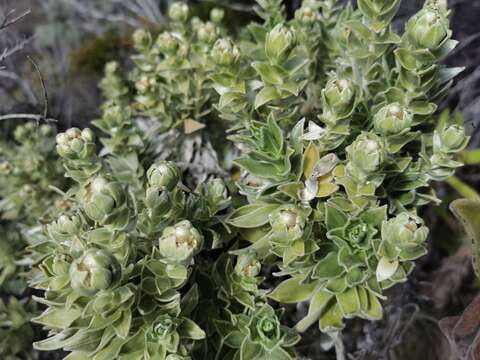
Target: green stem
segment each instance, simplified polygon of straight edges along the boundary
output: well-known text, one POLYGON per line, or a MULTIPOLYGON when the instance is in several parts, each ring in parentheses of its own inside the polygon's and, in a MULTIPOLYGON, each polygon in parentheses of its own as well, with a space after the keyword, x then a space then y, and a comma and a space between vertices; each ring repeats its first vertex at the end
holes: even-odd
POLYGON ((461 195, 466 198, 480 200, 480 196, 476 190, 455 176, 453 176, 448 179, 447 178, 447 183, 453 188, 461 195))
POLYGON ((463 152, 459 154, 459 160, 465 164, 466 165, 476 165, 480 164, 480 149, 473 149, 475 150, 471 150, 463 151, 463 152))

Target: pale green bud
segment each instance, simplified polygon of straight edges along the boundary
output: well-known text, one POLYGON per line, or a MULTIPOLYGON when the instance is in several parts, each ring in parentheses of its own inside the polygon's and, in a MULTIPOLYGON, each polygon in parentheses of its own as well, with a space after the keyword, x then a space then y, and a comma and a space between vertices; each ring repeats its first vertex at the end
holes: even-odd
MULTIPOLYGON (((133 40, 134 46, 137 50, 142 51, 148 50, 151 47, 152 43, 152 37, 150 33, 142 29, 139 29, 134 32, 133 36, 133 40)), ((109 65, 112 66, 114 65, 109 65)))
POLYGON ((274 63, 280 63, 286 60, 290 54, 295 45, 295 36, 293 31, 286 27, 282 24, 278 24, 266 35, 265 49, 267 57, 274 63))
POLYGON ((310 25, 314 23, 318 20, 318 16, 319 16, 318 12, 308 6, 301 6, 295 13, 295 19, 302 23, 306 25, 310 25))
POLYGON ((197 31, 197 35, 199 40, 205 43, 210 44, 214 42, 216 40, 217 36, 217 29, 215 25, 211 22, 206 22, 208 23, 202 24, 197 31))
POLYGON ((237 63, 240 57, 240 53, 239 48, 235 46, 231 40, 225 39, 219 39, 215 43, 211 52, 211 56, 214 61, 217 65, 224 66, 228 67, 237 63))
POLYGON ((109 61, 105 66, 105 72, 107 75, 111 75, 116 73, 118 71, 119 67, 119 66, 118 62, 114 61, 109 61))
POLYGON ((6 176, 10 175, 13 171, 13 167, 10 162, 6 161, 4 161, 0 163, 0 174, 6 176))
POLYGON ((86 159, 92 157, 95 153, 94 133, 89 129, 85 129, 82 131, 77 128, 70 128, 64 133, 57 134, 56 140, 57 144, 56 148, 59 155, 68 159, 86 159))
POLYGON ((377 136, 370 133, 361 133, 351 145, 347 147, 347 156, 350 163, 349 165, 356 170, 366 174, 372 173, 379 169, 383 163, 385 158, 385 151, 383 141, 377 136))
POLYGON ((434 152, 447 153, 453 153, 458 152, 464 149, 468 142, 468 138, 465 133, 465 129, 464 126, 457 124, 452 124, 442 129, 435 131, 433 139, 434 152))
POLYGON ((80 217, 75 215, 71 216, 61 215, 56 221, 52 222, 49 226, 49 232, 55 239, 60 240, 68 240, 75 236, 79 235, 80 231, 82 227, 82 222, 80 217))
POLYGON ((407 27, 407 30, 412 39, 416 42, 419 47, 433 50, 439 47, 449 35, 449 26, 448 21, 444 15, 438 11, 432 8, 425 8, 416 15, 409 23, 407 27))
POLYGON ((375 114, 373 122, 376 131, 383 135, 395 135, 400 133, 407 129, 409 129, 412 123, 413 115, 406 109, 397 103, 393 103, 383 107, 375 114))
POLYGON ((108 223, 113 220, 113 216, 118 210, 123 208, 126 204, 126 195, 124 190, 120 184, 116 182, 110 182, 101 176, 96 176, 88 187, 86 192, 84 195, 84 210, 88 217, 93 220, 100 223, 108 223))
POLYGON ((324 98, 328 106, 329 110, 338 115, 342 115, 347 114, 352 110, 352 106, 355 99, 355 91, 353 86, 349 80, 345 79, 330 79, 327 84, 325 89, 323 91, 324 98))
POLYGON ((399 255, 402 250, 411 248, 417 246, 422 245, 425 241, 428 235, 428 228, 423 225, 419 227, 415 221, 411 219, 411 216, 407 213, 402 213, 393 218, 382 223, 381 235, 385 250, 387 252, 386 256, 392 260, 399 255))
POLYGON ((242 276, 249 277, 249 278, 258 276, 261 270, 261 265, 256 256, 251 253, 246 254, 242 254, 237 257, 237 262, 234 270, 238 275, 242 276))
POLYGON ((166 190, 169 191, 173 190, 177 185, 180 180, 180 172, 178 168, 175 163, 167 161, 162 161, 153 165, 149 168, 147 172, 147 176, 148 182, 150 186, 162 191, 166 190))
POLYGON ((217 24, 221 23, 224 17, 225 13, 225 12, 223 9, 219 8, 213 8, 210 13, 210 19, 213 23, 217 24))
POLYGON ((173 21, 184 22, 188 19, 189 11, 188 5, 184 3, 178 2, 176 2, 171 5, 168 11, 169 18, 173 20, 173 21))
POLYGON ((118 285, 121 279, 121 266, 116 258, 105 250, 97 249, 89 249, 82 256, 71 264, 70 271, 70 278, 72 289, 79 294, 85 296, 92 296, 100 291, 110 289, 118 285))
POLYGON ((35 123, 29 122, 22 125, 20 125, 15 128, 14 135, 14 139, 18 142, 23 142, 33 137, 37 129, 37 125, 35 123))
POLYGON ((305 226, 306 219, 301 210, 293 205, 285 206, 275 211, 269 215, 269 219, 272 230, 276 237, 276 241, 287 242, 292 242, 300 238, 303 234, 303 230, 305 226))
POLYGON ((44 124, 39 127, 39 131, 40 135, 46 137, 50 136, 53 132, 53 130, 51 126, 44 124))
POLYGON ((174 263, 186 263, 201 250, 203 243, 203 236, 192 225, 188 220, 185 220, 171 227, 167 227, 163 232, 163 234, 159 241, 159 247, 160 253, 164 256, 166 261, 174 263))
POLYGON ((227 189, 225 185, 224 181, 218 178, 217 178, 210 180, 207 184, 207 195, 211 198, 215 200, 219 200, 224 199, 227 197, 227 189))
POLYGON ((161 53, 170 54, 175 54, 178 50, 183 41, 181 35, 171 32, 162 32, 158 37, 156 41, 156 46, 160 51, 161 53))

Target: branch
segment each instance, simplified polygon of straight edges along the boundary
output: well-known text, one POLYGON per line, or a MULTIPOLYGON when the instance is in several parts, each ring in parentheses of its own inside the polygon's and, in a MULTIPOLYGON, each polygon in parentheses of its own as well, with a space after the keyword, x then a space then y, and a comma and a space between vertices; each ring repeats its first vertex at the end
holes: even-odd
POLYGON ((23 13, 16 17, 12 18, 11 18, 15 12, 17 10, 13 9, 9 11, 8 11, 4 17, 4 18, 0 24, 0 31, 1 31, 19 21, 26 16, 30 14, 31 11, 29 10, 24 11, 23 13))

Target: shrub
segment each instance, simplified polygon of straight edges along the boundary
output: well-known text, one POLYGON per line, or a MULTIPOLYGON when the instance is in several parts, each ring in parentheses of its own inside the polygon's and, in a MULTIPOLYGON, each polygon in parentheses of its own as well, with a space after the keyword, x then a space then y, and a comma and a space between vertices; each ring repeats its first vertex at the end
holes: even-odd
POLYGON ((56 208, 60 216, 45 226, 42 240, 31 246, 32 258, 38 260, 31 286, 44 293, 35 299, 47 308, 33 320, 49 330, 49 337, 34 344, 36 350, 68 350, 67 359, 292 359, 301 333, 317 322, 322 332, 333 335, 344 328, 344 320, 355 317, 373 320, 381 318, 385 290, 407 279, 417 259, 425 254, 428 230, 416 211, 423 205, 438 201, 430 182, 448 179, 460 165, 454 158, 469 142, 459 117, 435 116, 437 108, 459 70, 447 68, 440 63, 456 44, 449 29, 446 2, 431 0, 407 22, 404 33, 399 35, 390 26, 401 1, 358 0, 358 7, 337 8, 335 0, 305 0, 292 19, 287 19, 279 0, 258 0, 258 15, 265 21, 251 24, 234 38, 221 25, 223 13, 215 8, 208 22, 189 17, 189 7, 179 1, 170 7, 170 28, 155 38, 142 29, 132 36, 138 54, 133 57, 134 69, 126 75, 117 63, 109 63, 101 87, 105 96, 102 117, 92 123, 102 132, 99 149, 93 130, 72 128, 56 136, 56 148, 71 184, 66 194, 72 205, 68 209, 56 208), (284 325, 283 310, 275 303, 294 304, 309 301, 308 315, 292 328, 284 325))

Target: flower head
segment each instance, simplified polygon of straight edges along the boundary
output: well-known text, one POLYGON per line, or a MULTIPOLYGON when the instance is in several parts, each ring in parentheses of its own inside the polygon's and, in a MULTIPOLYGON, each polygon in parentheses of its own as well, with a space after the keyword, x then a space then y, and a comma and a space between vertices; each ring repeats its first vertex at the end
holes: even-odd
POLYGON ((203 237, 197 229, 193 227, 191 223, 187 220, 184 220, 171 227, 167 227, 163 232, 163 234, 159 241, 159 246, 160 252, 165 258, 166 262, 179 263, 186 263, 201 250, 203 243, 203 237))
POLYGON ((409 22, 407 26, 407 31, 409 35, 416 43, 419 47, 434 50, 444 43, 444 41, 449 35, 449 25, 445 15, 436 9, 429 7, 427 7, 420 12, 413 18, 409 22))
POLYGON ((159 190, 164 191, 164 190, 169 191, 173 190, 177 185, 180 180, 180 175, 179 170, 175 163, 167 161, 162 161, 158 163, 151 166, 147 172, 147 176, 148 182, 150 186, 159 190))
POLYGON ((400 133, 407 129, 409 129, 412 123, 413 116, 409 111, 397 103, 392 103, 381 108, 374 116, 374 127, 380 134, 385 135, 395 135, 400 133))
POLYGON ((265 49, 267 57, 274 63, 280 63, 286 60, 290 54, 292 49, 295 45, 295 36, 293 31, 281 24, 277 24, 267 35, 265 45, 265 49))
POLYGON ((232 40, 224 39, 219 39, 215 43, 211 52, 211 56, 214 61, 217 65, 229 67, 235 64, 239 61, 240 56, 240 52, 237 46, 233 44, 232 40))
POLYGON ((121 279, 121 267, 117 259, 105 250, 95 249, 89 249, 82 256, 71 264, 70 271, 70 279, 72 288, 81 295, 86 296, 93 296, 99 291, 109 289, 117 285, 121 279))

